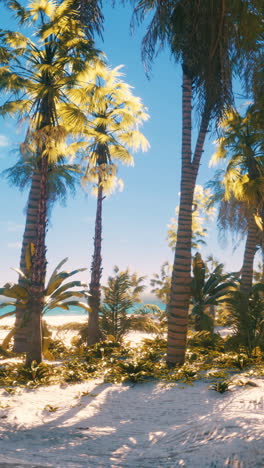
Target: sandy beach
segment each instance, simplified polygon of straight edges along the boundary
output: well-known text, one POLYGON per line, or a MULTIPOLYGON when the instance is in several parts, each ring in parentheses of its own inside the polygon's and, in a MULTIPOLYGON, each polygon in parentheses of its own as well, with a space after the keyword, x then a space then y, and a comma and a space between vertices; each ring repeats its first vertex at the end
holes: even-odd
MULTIPOLYGON (((233 375, 230 391, 220 394, 211 390, 207 379, 201 379, 190 384, 180 382, 172 383, 150 382, 135 384, 105 384, 102 379, 95 379, 75 384, 61 384, 33 389, 18 388, 11 394, 4 389, 0 389, 0 417, 1 421, 0 434, 0 466, 69 468, 94 467, 133 467, 141 468, 156 467, 221 468, 225 467, 240 468, 260 468, 264 466, 263 432, 264 422, 264 378, 245 374, 233 375), (240 386, 239 381, 250 381, 248 385, 240 386)), ((58 316, 47 318, 48 323, 54 327, 67 322, 81 321, 85 322, 85 317, 78 316, 64 317, 58 316)), ((127 338, 136 345, 145 334, 132 331, 127 338)), ((12 325, 12 319, 6 317, 0 325, 12 325)), ((1 329, 1 338, 6 331, 1 329)))

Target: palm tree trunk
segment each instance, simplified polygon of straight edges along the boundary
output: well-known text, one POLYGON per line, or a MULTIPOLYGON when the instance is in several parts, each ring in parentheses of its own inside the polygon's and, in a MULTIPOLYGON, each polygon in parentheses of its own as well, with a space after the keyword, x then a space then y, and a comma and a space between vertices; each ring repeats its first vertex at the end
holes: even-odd
POLYGON ((97 206, 95 224, 94 251, 92 263, 91 268, 91 280, 89 286, 89 291, 90 295, 88 301, 90 308, 88 324, 88 330, 87 341, 88 345, 94 344, 100 341, 101 337, 101 334, 99 326, 99 314, 101 294, 100 285, 101 278, 102 272, 102 259, 101 255, 102 235, 102 213, 103 191, 100 178, 99 177, 98 185, 97 206))
POLYGON ((203 114, 193 159, 192 158, 191 142, 192 130, 191 118, 192 112, 192 79, 183 71, 183 96, 182 104, 183 114, 182 137, 182 168, 181 189, 180 204, 179 209, 177 238, 174 261, 172 276, 170 296, 168 307, 168 331, 167 354, 167 364, 169 367, 184 363, 186 347, 188 318, 188 312, 190 300, 191 268, 191 250, 192 228, 192 213, 193 197, 195 185, 204 143, 209 123, 209 114, 206 109, 203 114))
POLYGON ((40 362, 42 361, 42 329, 41 322, 44 303, 45 278, 46 274, 46 247, 45 243, 47 223, 47 185, 48 163, 47 156, 42 156, 41 161, 40 196, 38 206, 38 213, 37 234, 36 247, 32 263, 32 284, 30 287, 30 292, 32 299, 30 306, 30 320, 31 334, 28 340, 28 346, 26 360, 26 365, 29 366, 33 361, 40 362))
MULTIPOLYGON (((20 260, 20 268, 24 273, 26 270, 25 257, 26 249, 29 243, 33 243, 36 244, 37 234, 38 207, 40 196, 40 183, 41 177, 39 169, 36 169, 33 175, 28 200, 26 218, 25 228, 23 236, 20 260)), ((29 329, 29 324, 23 323, 24 319, 24 311, 17 306, 15 312, 16 314, 15 327, 14 344, 13 351, 17 353, 22 353, 27 351, 27 341, 30 334, 29 329)), ((24 286, 23 278, 20 276, 18 281, 20 286, 24 286)))
POLYGON ((249 221, 248 232, 245 247, 244 254, 243 263, 241 271, 241 292, 248 295, 249 291, 252 286, 253 276, 253 270, 254 258, 257 250, 258 234, 258 229, 254 220, 253 218, 249 221))
POLYGON ((250 324, 249 298, 250 290, 252 286, 253 276, 253 266, 255 254, 257 250, 258 234, 258 229, 255 222, 253 216, 249 221, 247 237, 245 247, 243 263, 241 271, 241 282, 240 289, 241 293, 239 308, 240 315, 239 328, 239 332, 240 336, 246 347, 248 355, 251 356, 252 351, 253 347, 252 342, 252 330, 250 324))

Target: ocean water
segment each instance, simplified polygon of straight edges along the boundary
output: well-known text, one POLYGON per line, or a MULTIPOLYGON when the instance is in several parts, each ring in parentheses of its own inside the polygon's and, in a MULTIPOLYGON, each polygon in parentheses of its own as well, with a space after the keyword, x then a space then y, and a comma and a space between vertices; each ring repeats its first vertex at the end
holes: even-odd
MULTIPOLYGON (((69 311, 57 307, 46 313, 45 316, 67 316, 76 315, 83 316, 87 315, 87 312, 80 308, 76 306, 71 306, 69 311)), ((150 304, 155 305, 159 307, 163 310, 165 309, 165 305, 161 302, 154 299, 148 299, 148 301, 145 300, 140 303, 135 304, 135 306, 127 313, 131 313, 136 312, 137 309, 145 304, 150 304)), ((7 306, 1 309, 0 310, 0 317, 7 313, 11 312, 15 309, 14 308, 13 306, 7 306)))

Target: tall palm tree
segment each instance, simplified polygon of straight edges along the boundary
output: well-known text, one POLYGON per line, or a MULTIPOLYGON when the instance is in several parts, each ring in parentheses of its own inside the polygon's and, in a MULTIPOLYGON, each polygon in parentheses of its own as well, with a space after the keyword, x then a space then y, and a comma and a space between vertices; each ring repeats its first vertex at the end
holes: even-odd
MULTIPOLYGON (((18 187, 21 191, 30 186, 30 190, 26 208, 26 221, 23 235, 19 269, 24 273, 26 270, 26 250, 29 243, 36 244, 37 235, 38 205, 40 193, 39 186, 40 179, 39 168, 40 161, 36 158, 36 148, 33 142, 27 141, 20 146, 20 157, 15 165, 7 169, 2 173, 11 185, 18 187)), ((58 200, 63 204, 65 203, 68 190, 74 195, 76 185, 79 178, 80 169, 78 164, 67 164, 64 157, 60 157, 56 162, 49 162, 48 170, 47 191, 48 218, 54 203, 58 200)), ((29 328, 29 324, 26 325, 23 320, 23 312, 18 303, 16 309, 16 318, 14 340, 14 351, 19 353, 27 351, 27 340, 30 332, 29 328)), ((18 284, 23 286, 24 282, 23 276, 19 276, 18 284)))
MULTIPOLYGON (((32 180, 32 188, 37 189, 39 194, 37 211, 38 217, 31 278, 30 293, 31 298, 30 307, 30 316, 32 332, 29 338, 27 354, 27 365, 34 360, 41 362, 41 312, 43 308, 44 287, 46 268, 46 254, 45 239, 47 223, 47 179, 49 162, 54 161, 64 154, 67 134, 66 127, 60 124, 60 107, 62 103, 69 102, 67 90, 75 85, 77 75, 87 67, 89 60, 93 59, 97 54, 92 42, 86 39, 82 28, 72 11, 72 1, 66 0, 61 3, 48 0, 36 0, 30 4, 28 8, 24 8, 20 3, 7 0, 6 4, 24 25, 29 20, 34 27, 36 42, 16 31, 1 30, 1 45, 2 65, 0 69, 0 90, 10 94, 7 100, 0 108, 0 114, 29 118, 29 133, 36 146, 36 153, 39 163, 38 169, 32 180)), ((76 120, 71 124, 76 127, 78 123, 76 120)))
POLYGON ((246 235, 246 240, 243 263, 241 271, 241 292, 248 294, 252 285, 253 275, 253 266, 255 254, 259 247, 263 246, 264 199, 264 140, 262 127, 259 123, 259 115, 251 105, 243 116, 233 109, 221 123, 221 136, 217 142, 217 149, 212 158, 212 163, 227 160, 226 169, 217 175, 213 184, 218 191, 216 199, 221 202, 219 216, 220 226, 239 229, 241 233, 246 235), (222 173, 223 179, 219 180, 222 173), (237 215, 233 216, 236 209, 237 215))
POLYGON ((181 193, 178 224, 178 229, 171 286, 169 310, 167 365, 183 364, 185 357, 189 301, 190 301, 191 269, 192 209, 194 191, 206 135, 211 120, 222 115, 223 107, 232 102, 232 76, 235 65, 239 65, 239 72, 242 76, 247 64, 247 57, 250 61, 256 46, 256 39, 261 28, 261 2, 254 1, 256 9, 252 8, 251 2, 236 1, 232 2, 224 2, 220 0, 149 0, 134 0, 136 17, 139 21, 155 11, 143 41, 143 57, 147 63, 152 61, 156 51, 156 45, 164 46, 168 44, 174 58, 181 63, 183 72, 182 91, 182 159, 181 193), (194 151, 192 151, 192 106, 197 103, 200 117, 200 125, 194 151), (249 34, 248 26, 250 21, 250 30, 257 34, 249 34))
POLYGON ((102 213, 103 199, 121 183, 117 176, 117 164, 133 165, 134 161, 131 151, 136 151, 140 149, 144 151, 149 147, 148 142, 138 128, 148 116, 141 100, 132 94, 131 87, 120 79, 121 75, 120 67, 111 70, 98 62, 94 68, 90 67, 88 74, 82 74, 81 79, 82 87, 72 91, 72 98, 76 103, 76 111, 87 112, 87 126, 83 131, 88 144, 83 150, 83 162, 85 170, 83 178, 83 184, 90 183, 94 184, 93 190, 97 198, 97 204, 95 224, 94 247, 91 269, 91 278, 89 288, 90 296, 88 300, 90 307, 88 330, 88 344, 93 344, 100 341, 99 316, 101 289, 102 259, 101 255, 102 233, 102 213))

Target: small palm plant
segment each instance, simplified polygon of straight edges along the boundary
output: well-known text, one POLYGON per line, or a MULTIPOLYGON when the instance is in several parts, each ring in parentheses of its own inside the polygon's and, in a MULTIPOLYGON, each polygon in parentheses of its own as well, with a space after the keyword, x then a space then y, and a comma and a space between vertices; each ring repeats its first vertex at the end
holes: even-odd
POLYGON ((218 381, 214 383, 210 386, 210 389, 215 391, 221 394, 225 393, 225 392, 229 391, 229 382, 227 381, 218 381))
POLYGON ((264 287, 263 283, 257 283, 250 289, 246 307, 247 313, 245 313, 245 297, 242 291, 234 291, 228 300, 232 312, 231 317, 232 323, 235 333, 234 337, 236 344, 236 349, 240 347, 242 351, 245 351, 250 358, 256 352, 258 348, 262 351, 264 350, 264 287))
MULTIPOLYGON (((81 301, 82 298, 87 300, 88 294, 87 285, 78 280, 70 281, 62 284, 74 275, 87 269, 82 268, 68 272, 60 268, 69 260, 65 257, 58 265, 53 272, 45 288, 44 292, 43 305, 41 315, 42 316, 51 310, 57 307, 68 311, 72 306, 76 306, 88 312, 89 308, 86 302, 81 301)), ((0 318, 10 316, 15 314, 17 303, 23 312, 23 319, 22 326, 31 320, 30 310, 31 294, 31 268, 32 268, 30 248, 34 249, 33 244, 29 244, 26 257, 27 273, 21 271, 16 269, 19 275, 23 276, 24 285, 7 283, 0 290, 0 295, 11 299, 0 304, 0 308, 8 306, 13 306, 14 310, 3 315, 0 318)), ((9 333, 8 340, 4 340, 6 348, 15 330, 9 333)), ((27 354, 26 365, 30 365, 32 361, 31 356, 27 354)))
POLYGON ((140 302, 140 295, 146 287, 142 284, 145 277, 139 277, 135 274, 131 274, 127 269, 121 272, 116 265, 114 268, 114 276, 108 278, 108 282, 107 286, 103 287, 104 295, 104 300, 100 310, 100 323, 102 331, 107 335, 112 335, 116 340, 120 340, 129 330, 134 329, 151 332, 159 332, 158 324, 145 312, 154 311, 149 308, 144 307, 136 309, 135 305, 140 302))
POLYGON ((221 264, 217 265, 213 271, 206 278, 206 269, 205 264, 202 259, 201 254, 197 252, 193 259, 193 273, 191 285, 191 301, 193 305, 192 314, 194 317, 195 331, 200 331, 204 330, 213 331, 213 321, 214 317, 211 317, 206 311, 210 306, 214 306, 226 301, 232 290, 237 289, 237 283, 234 274, 230 273, 224 274, 222 273, 223 265, 221 264))

